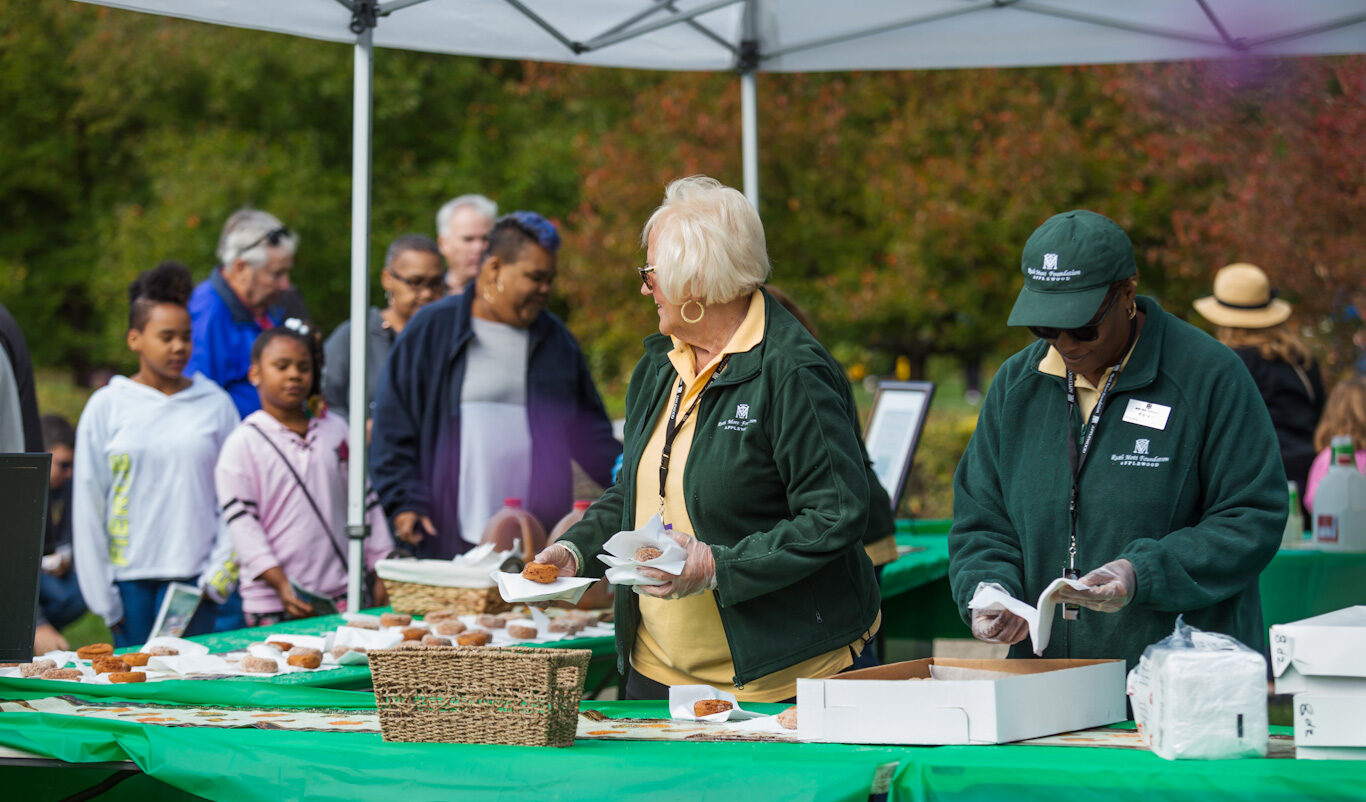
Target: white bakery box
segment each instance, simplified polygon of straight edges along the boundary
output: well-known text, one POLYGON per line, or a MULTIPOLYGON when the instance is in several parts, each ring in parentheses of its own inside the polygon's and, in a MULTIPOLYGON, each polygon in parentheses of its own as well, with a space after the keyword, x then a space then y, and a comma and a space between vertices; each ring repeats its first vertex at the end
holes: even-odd
POLYGON ((1304 759, 1347 759, 1366 760, 1366 606, 1354 606, 1295 622, 1270 627, 1272 666, 1277 694, 1293 694, 1294 724, 1297 757, 1304 759))
POLYGON ((824 679, 797 680, 798 736, 803 741, 850 743, 930 745, 1002 743, 1107 725, 1126 719, 1125 664, 1122 660, 1007 659, 991 660, 928 658, 848 672, 824 679))

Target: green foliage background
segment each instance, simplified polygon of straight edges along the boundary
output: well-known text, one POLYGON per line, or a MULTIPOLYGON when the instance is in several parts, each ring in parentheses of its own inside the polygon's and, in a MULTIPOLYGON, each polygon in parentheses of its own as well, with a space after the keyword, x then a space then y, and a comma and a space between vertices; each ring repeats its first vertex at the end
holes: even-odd
MULTIPOLYGON (((1271 269, 1333 373, 1350 363, 1351 303, 1361 309, 1366 268, 1366 58, 1345 58, 1039 69, 760 76, 761 204, 777 283, 808 309, 823 339, 840 360, 886 374, 901 355, 920 376, 932 360, 997 360, 1027 339, 1003 324, 1018 285, 1018 252, 1031 230, 1053 212, 1082 206, 1110 215, 1128 229, 1138 250, 1143 289, 1183 316, 1221 264, 1246 259, 1271 269)), ((39 366, 83 377, 96 366, 131 367, 123 341, 126 285, 138 272, 170 257, 207 276, 222 219, 243 204, 270 209, 303 239, 294 276, 319 322, 329 331, 348 311, 352 51, 348 46, 204 25, 57 0, 0 3, 0 299, 23 325, 39 366)), ((642 337, 654 328, 653 310, 637 297, 638 231, 672 178, 701 171, 740 185, 738 80, 729 74, 675 74, 473 59, 380 49, 375 61, 372 265, 393 237, 411 231, 433 233, 435 208, 454 194, 481 190, 506 209, 533 208, 561 222, 565 240, 555 306, 581 340, 607 397, 619 398, 642 337)), ((970 409, 932 433, 949 451, 972 430, 970 409)))

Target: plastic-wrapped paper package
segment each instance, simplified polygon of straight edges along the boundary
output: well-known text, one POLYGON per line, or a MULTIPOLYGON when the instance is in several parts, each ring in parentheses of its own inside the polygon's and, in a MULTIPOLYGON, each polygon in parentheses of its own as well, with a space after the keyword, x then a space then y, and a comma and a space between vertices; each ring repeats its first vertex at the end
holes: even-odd
POLYGON ((1266 663, 1264 657, 1228 635, 1205 632, 1187 625, 1178 617, 1174 634, 1146 648, 1137 666, 1129 673, 1127 685, 1137 727, 1152 751, 1164 759, 1224 759, 1266 756, 1268 741, 1268 726, 1266 692, 1266 663))

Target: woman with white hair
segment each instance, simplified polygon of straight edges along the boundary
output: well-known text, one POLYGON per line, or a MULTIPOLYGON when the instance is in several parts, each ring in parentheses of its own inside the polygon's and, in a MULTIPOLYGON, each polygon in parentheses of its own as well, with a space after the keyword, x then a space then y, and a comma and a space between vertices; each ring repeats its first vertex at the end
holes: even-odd
POLYGON ((688 558, 678 575, 643 567, 640 572, 660 583, 615 596, 619 669, 627 675, 626 698, 666 699, 669 685, 706 684, 732 691, 742 701, 774 702, 794 698, 796 678, 830 676, 849 667, 878 627, 879 597, 871 564, 861 545, 869 523, 868 469, 861 457, 852 395, 839 365, 798 321, 760 289, 769 273, 764 234, 757 212, 738 191, 697 175, 670 183, 664 201, 643 228, 648 264, 640 268, 641 291, 657 306, 660 334, 650 336, 628 387, 623 468, 617 482, 564 537, 538 555, 537 561, 557 565, 562 575, 602 576, 604 567, 595 557, 615 532, 639 528, 658 514, 688 558))

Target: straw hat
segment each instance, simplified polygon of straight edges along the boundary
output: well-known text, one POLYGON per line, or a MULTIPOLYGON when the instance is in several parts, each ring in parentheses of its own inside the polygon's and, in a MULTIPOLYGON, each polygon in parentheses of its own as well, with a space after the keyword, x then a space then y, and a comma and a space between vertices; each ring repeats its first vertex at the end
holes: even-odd
POLYGON ((1264 271, 1257 266, 1247 263, 1234 263, 1221 268, 1214 278, 1213 295, 1194 300, 1194 308, 1199 314, 1216 325, 1235 328, 1258 329, 1276 326, 1288 319, 1292 310, 1290 304, 1277 298, 1264 271))

